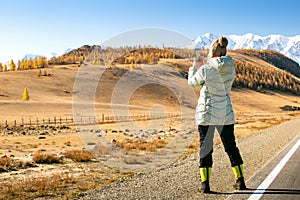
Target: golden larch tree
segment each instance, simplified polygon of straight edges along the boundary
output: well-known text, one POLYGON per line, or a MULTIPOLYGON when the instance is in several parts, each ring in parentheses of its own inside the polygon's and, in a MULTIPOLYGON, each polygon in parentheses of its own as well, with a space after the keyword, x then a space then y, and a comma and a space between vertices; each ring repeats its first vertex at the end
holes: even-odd
POLYGON ((36 58, 34 58, 33 63, 33 67, 31 67, 35 69, 39 68, 39 66, 38 59, 36 58))
POLYGON ((22 64, 20 60, 18 60, 18 70, 22 70, 22 64))
POLYGON ((10 67, 10 71, 15 71, 16 70, 16 66, 12 58, 9 65, 10 67))
POLYGON ((43 66, 43 57, 40 56, 38 59, 38 68, 42 68, 43 66))
POLYGON ((27 89, 25 86, 22 98, 23 101, 28 101, 29 99, 29 94, 27 89))
POLYGON ((4 72, 7 72, 7 66, 8 65, 4 64, 3 69, 4 72))

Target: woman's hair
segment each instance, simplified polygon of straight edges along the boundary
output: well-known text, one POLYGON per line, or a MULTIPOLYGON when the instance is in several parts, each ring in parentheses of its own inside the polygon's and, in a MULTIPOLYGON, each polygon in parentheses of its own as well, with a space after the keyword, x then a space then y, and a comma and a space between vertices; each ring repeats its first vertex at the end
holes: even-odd
POLYGON ((213 42, 209 51, 208 57, 210 58, 212 57, 216 57, 225 56, 227 52, 226 48, 228 44, 228 41, 226 37, 222 36, 221 37, 213 42))

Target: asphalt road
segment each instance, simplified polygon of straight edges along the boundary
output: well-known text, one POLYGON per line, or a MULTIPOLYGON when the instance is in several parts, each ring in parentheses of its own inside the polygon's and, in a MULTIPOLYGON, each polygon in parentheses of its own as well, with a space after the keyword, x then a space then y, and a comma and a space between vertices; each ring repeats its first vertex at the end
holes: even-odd
MULTIPOLYGON (((249 190, 241 191, 233 191, 232 186, 234 179, 228 158, 221 144, 216 146, 214 150, 214 163, 211 188, 214 194, 204 194, 199 191, 200 185, 200 178, 198 164, 198 153, 189 156, 182 160, 178 160, 169 165, 165 165, 152 171, 141 172, 134 176, 119 180, 109 185, 84 194, 80 199, 90 200, 99 199, 122 199, 126 200, 131 199, 172 199, 193 200, 197 199, 218 200, 232 199, 237 200, 243 199, 248 200, 250 196, 252 200, 265 199, 300 199, 299 172, 300 140, 300 131, 299 127, 300 119, 288 121, 255 134, 244 137, 238 138, 238 144, 241 149, 245 163, 245 171, 246 183, 249 190)), ((190 125, 186 125, 187 131, 189 126, 190 125)))
POLYGON ((300 199, 300 138, 300 133, 289 145, 272 160, 255 175, 247 181, 248 190, 242 191, 237 191, 227 199, 232 199, 263 200, 296 200, 300 199))

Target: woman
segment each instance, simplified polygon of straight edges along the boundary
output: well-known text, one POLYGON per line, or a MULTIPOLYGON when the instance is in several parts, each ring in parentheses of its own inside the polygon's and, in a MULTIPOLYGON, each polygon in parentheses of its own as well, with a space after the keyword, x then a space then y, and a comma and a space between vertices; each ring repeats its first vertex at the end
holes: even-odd
POLYGON ((202 86, 196 110, 196 122, 200 136, 200 161, 201 191, 205 193, 210 193, 210 187, 209 182, 211 174, 211 170, 213 162, 212 158, 213 148, 213 139, 215 128, 219 133, 225 150, 229 157, 236 180, 233 188, 241 190, 246 189, 243 170, 243 161, 235 142, 234 129, 235 118, 230 98, 230 93, 235 74, 235 69, 233 61, 231 57, 226 56, 228 40, 224 37, 220 37, 219 39, 213 42, 209 51, 207 63, 201 66, 202 63, 198 62, 194 62, 193 66, 189 68, 188 83, 191 87, 202 86))

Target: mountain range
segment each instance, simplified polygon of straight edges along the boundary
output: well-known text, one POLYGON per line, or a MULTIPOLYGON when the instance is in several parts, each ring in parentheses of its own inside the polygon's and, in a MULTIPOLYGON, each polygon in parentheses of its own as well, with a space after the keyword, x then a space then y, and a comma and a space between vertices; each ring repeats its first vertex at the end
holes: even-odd
MULTIPOLYGON (((267 50, 273 50, 278 52, 288 57, 296 62, 300 65, 300 34, 292 37, 288 37, 281 35, 269 35, 264 37, 252 34, 253 33, 248 33, 244 35, 228 35, 227 37, 229 41, 228 49, 244 49, 267 50)), ((209 49, 212 42, 220 37, 219 36, 211 33, 207 33, 202 36, 196 37, 193 41, 188 47, 194 49, 194 48, 209 49)), ((56 53, 52 52, 45 56, 49 59, 53 57, 61 56, 56 53)), ((28 54, 23 58, 25 59, 39 57, 42 55, 36 55, 28 54)), ((68 48, 64 54, 69 53, 72 49, 68 48)))
MULTIPOLYGON (((228 49, 243 49, 270 50, 274 50, 285 55, 300 64, 300 34, 292 37, 288 37, 280 35, 269 35, 264 37, 252 34, 253 33, 248 33, 244 35, 228 35, 227 37, 229 41, 228 49)), ((208 49, 213 41, 219 38, 219 36, 211 33, 207 33, 202 36, 199 36, 195 38, 189 48, 201 48, 208 49)))
MULTIPOLYGON (((52 53, 48 53, 47 55, 40 55, 30 54, 26 54, 23 58, 24 60, 29 59, 33 59, 38 58, 44 56, 48 59, 52 59, 50 58, 60 56, 56 53, 54 52, 50 52, 52 53)), ((70 51, 69 49, 65 51, 67 52, 66 53, 70 51)))

